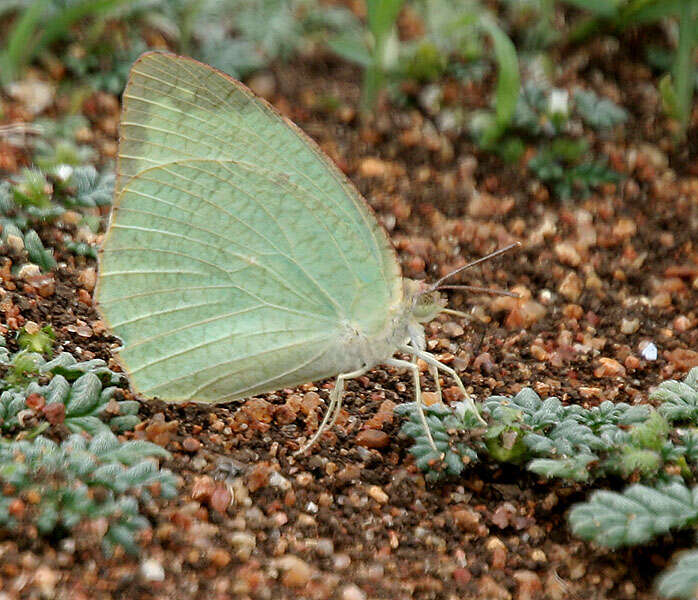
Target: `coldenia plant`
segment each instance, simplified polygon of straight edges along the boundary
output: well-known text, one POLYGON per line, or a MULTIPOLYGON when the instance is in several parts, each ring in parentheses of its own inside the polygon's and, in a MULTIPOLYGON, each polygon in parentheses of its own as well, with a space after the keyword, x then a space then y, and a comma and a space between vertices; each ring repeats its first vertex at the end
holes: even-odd
POLYGON ((620 179, 618 174, 607 166, 607 159, 590 159, 591 150, 585 138, 579 136, 579 132, 590 128, 603 135, 612 132, 614 128, 628 120, 627 112, 609 99, 598 96, 594 91, 578 88, 571 94, 566 90, 553 87, 548 83, 530 79, 522 87, 512 119, 495 149, 506 161, 515 162, 523 155, 527 143, 534 143, 537 147, 537 152, 527 165, 535 177, 550 187, 553 193, 564 200, 576 194, 588 195, 591 190, 605 183, 615 183, 620 179))
POLYGON ((53 341, 51 329, 46 327, 33 333, 21 332, 18 338, 21 350, 13 354, 0 341, 0 366, 5 370, 0 385, 0 479, 3 494, 0 498, 0 526, 14 530, 33 523, 41 534, 52 535, 67 531, 86 533, 100 531, 102 546, 107 554, 119 545, 132 554, 138 551, 137 534, 150 524, 140 513, 143 504, 158 498, 171 498, 176 494, 177 478, 168 470, 159 468, 157 460, 169 458, 169 453, 158 445, 142 440, 124 441, 114 434, 131 430, 139 423, 137 401, 125 400, 118 386, 124 380, 99 359, 81 362, 65 351, 49 362, 42 355, 50 354, 53 341), (106 527, 92 527, 95 522, 104 522, 106 527))
POLYGON ((87 522, 105 518, 107 525, 101 541, 105 554, 111 554, 116 546, 121 546, 130 553, 138 553, 137 533, 149 526, 148 520, 141 515, 139 503, 158 498, 172 498, 176 493, 177 481, 172 473, 158 468, 155 458, 169 458, 169 453, 156 444, 141 440, 123 442, 107 429, 89 440, 77 433, 61 443, 57 443, 43 436, 15 441, 4 440, 0 441, 0 480, 7 491, 0 498, 0 526, 15 530, 23 524, 34 523, 41 534, 53 534, 60 526, 68 531, 85 529, 87 522))
MULTIPOLYGON (((461 402, 449 407, 439 404, 426 408, 427 420, 438 450, 434 451, 427 442, 414 405, 403 405, 396 410, 409 416, 401 431, 415 441, 409 450, 429 481, 459 475, 471 462, 488 459, 523 465, 536 474, 587 483, 608 476, 637 482, 621 492, 602 490, 594 492, 588 501, 572 507, 569 518, 572 531, 581 537, 612 548, 644 543, 673 529, 698 527, 698 368, 694 368, 683 381, 666 381, 650 394, 650 399, 660 406, 616 404, 607 401, 588 409, 573 405, 564 406, 557 398, 542 399, 528 387, 512 397, 491 396, 482 403, 481 412, 488 420, 488 426, 483 428, 461 402)), ((698 549, 683 555, 658 581, 659 592, 666 597, 694 598, 698 584, 695 568, 698 558, 698 549)))
MULTIPOLYGON (((69 210, 93 209, 110 204, 113 191, 114 175, 110 172, 100 173, 91 165, 83 163, 94 159, 94 152, 90 147, 74 143, 76 132, 87 123, 83 117, 69 117, 59 121, 42 121, 35 124, 42 136, 32 142, 34 166, 22 170, 18 175, 0 183, 0 239, 14 256, 26 254, 29 261, 38 265, 45 271, 54 268, 55 262, 51 250, 45 248, 35 229, 45 222, 52 222, 69 210)), ((90 250, 74 242, 72 248, 84 254, 90 254, 90 250)))

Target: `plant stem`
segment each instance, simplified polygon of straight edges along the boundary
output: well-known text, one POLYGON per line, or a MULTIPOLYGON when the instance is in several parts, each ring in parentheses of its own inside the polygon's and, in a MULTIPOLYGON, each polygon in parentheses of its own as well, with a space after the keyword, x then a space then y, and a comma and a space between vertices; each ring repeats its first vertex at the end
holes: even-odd
POLYGON ((681 4, 679 16, 679 38, 675 61, 673 68, 678 116, 683 132, 688 127, 691 115, 694 80, 693 52, 696 40, 695 10, 696 6, 695 0, 684 0, 681 4))

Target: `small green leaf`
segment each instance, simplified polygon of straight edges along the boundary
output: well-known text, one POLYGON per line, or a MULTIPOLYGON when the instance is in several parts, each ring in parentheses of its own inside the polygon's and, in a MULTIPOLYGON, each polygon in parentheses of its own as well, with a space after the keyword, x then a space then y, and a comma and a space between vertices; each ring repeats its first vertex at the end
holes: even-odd
POLYGON ((51 354, 52 352, 55 335, 51 326, 48 325, 33 333, 28 333, 26 327, 22 327, 17 338, 18 345, 23 349, 32 352, 44 354, 51 354))
POLYGON ((56 266, 56 262, 51 251, 45 248, 38 235, 32 228, 24 236, 24 243, 30 261, 40 266, 42 270, 47 271, 51 270, 56 266))
POLYGON ((93 411, 99 401, 100 395, 102 388, 101 383, 98 377, 91 373, 86 373, 76 381, 72 386, 69 398, 66 404, 66 417, 77 417, 84 416, 93 411))
POLYGON ((483 17, 480 22, 480 26, 491 36, 493 42, 495 57, 498 68, 498 72, 495 96, 495 128, 486 131, 482 143, 484 147, 489 147, 500 137, 513 118, 518 100, 520 85, 520 78, 517 53, 514 45, 508 36, 492 19, 483 17))
POLYGON ((678 558, 659 578, 657 582, 657 589, 660 594, 667 598, 679 598, 683 600, 694 600, 698 595, 698 549, 680 554, 678 558))
POLYGON ((123 432, 133 430, 137 424, 141 422, 137 415, 123 415, 112 418, 109 422, 110 427, 115 430, 119 432, 123 432))
POLYGON ((346 60, 353 62, 365 68, 371 64, 372 59, 365 42, 361 36, 357 32, 341 34, 328 40, 328 44, 333 51, 346 60))
POLYGON ((403 4, 404 0, 367 0, 367 18, 369 29, 378 43, 384 38, 390 34, 403 4))
POLYGON ((103 174, 98 173, 94 167, 90 166, 81 166, 74 169, 69 182, 71 186, 74 186, 74 194, 71 203, 77 206, 88 207, 106 206, 110 204, 113 194, 115 177, 114 173, 110 172, 103 174))
POLYGON ((674 483, 654 488, 639 484, 632 485, 621 493, 600 490, 593 493, 589 501, 575 506, 570 513, 569 518, 570 525, 574 533, 581 537, 612 548, 643 543, 674 528, 684 527, 695 522, 698 518, 698 487, 691 490, 681 483, 674 483))
POLYGON ((628 115, 627 111, 613 102, 609 99, 600 97, 594 92, 590 90, 577 89, 574 94, 574 99, 577 111, 587 124, 595 129, 607 129, 612 128, 627 121, 628 115))
POLYGON ((698 375, 698 368, 693 368, 683 382, 672 380, 661 383, 650 395, 650 400, 662 402, 658 410, 669 422, 687 421, 698 425, 698 385, 695 380, 698 375))

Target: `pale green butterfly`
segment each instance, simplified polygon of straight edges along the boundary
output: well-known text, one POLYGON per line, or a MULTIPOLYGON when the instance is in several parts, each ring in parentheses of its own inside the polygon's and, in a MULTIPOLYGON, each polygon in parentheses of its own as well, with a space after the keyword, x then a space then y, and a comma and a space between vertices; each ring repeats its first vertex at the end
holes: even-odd
POLYGON ((123 100, 114 209, 101 252, 97 298, 100 314, 123 343, 119 357, 136 391, 172 402, 222 403, 338 375, 322 425, 302 450, 311 446, 339 414, 345 381, 362 375, 378 364, 406 368, 413 376, 416 403, 433 447, 422 409, 417 357, 426 361, 438 385, 438 369, 453 377, 475 415, 477 410, 456 372, 426 352, 423 324, 447 309, 436 287, 402 278, 397 257, 383 229, 353 185, 303 132, 233 78, 195 60, 154 51, 141 56, 131 69, 123 100), (392 358, 397 351, 414 356, 413 362, 392 358))

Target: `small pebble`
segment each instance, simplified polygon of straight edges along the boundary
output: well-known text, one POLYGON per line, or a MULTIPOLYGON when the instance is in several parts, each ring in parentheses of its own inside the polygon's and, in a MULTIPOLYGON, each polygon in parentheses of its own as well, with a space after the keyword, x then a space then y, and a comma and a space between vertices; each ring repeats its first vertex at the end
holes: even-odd
POLYGON ((351 559, 348 554, 343 553, 339 553, 334 556, 334 560, 333 562, 335 569, 339 570, 343 570, 349 567, 351 563, 351 559))
POLYGON ((40 269, 38 265, 31 263, 25 263, 19 270, 16 276, 20 279, 25 280, 31 279, 33 277, 37 277, 41 275, 40 269))
POLYGON ((466 585, 470 582, 472 578, 472 574, 467 568, 461 567, 457 567, 453 572, 453 578, 457 586, 462 587, 466 585))
POLYGON ((283 476, 277 471, 273 471, 269 476, 268 480, 268 484, 271 486, 284 491, 291 489, 292 485, 290 481, 283 476))
POLYGON ((219 483, 216 487, 211 496, 210 505, 216 512, 224 513, 230 505, 232 501, 232 495, 228 487, 225 483, 219 483))
POLYGON ((594 371, 594 375, 599 378, 604 377, 621 377, 625 375, 626 371, 624 366, 616 360, 611 358, 603 357, 599 359, 600 364, 594 371))
POLYGON ((559 261, 564 264, 575 267, 581 263, 581 257, 573 245, 567 242, 561 242, 556 245, 554 249, 559 261))
POLYGON ((222 568, 228 565, 231 559, 230 555, 225 549, 219 548, 214 548, 208 552, 208 557, 212 564, 218 568, 222 568))
POLYGON ((675 348, 674 350, 664 353, 665 358, 676 368, 683 371, 691 369, 694 367, 698 367, 698 352, 689 349, 675 348))
POLYGON ((526 570, 522 570, 514 572, 513 577, 518 585, 517 600, 533 600, 540 598, 543 588, 539 577, 535 572, 526 570))
POLYGON ((288 587, 301 587, 305 586, 312 576, 312 568, 306 562, 294 555, 289 554, 281 557, 277 561, 277 565, 284 573, 281 580, 284 585, 288 587))
POLYGON ((79 272, 78 278, 78 282, 89 292, 93 291, 96 285, 97 278, 96 271, 94 267, 89 267, 79 272))
POLYGON ((689 330, 691 327, 691 321, 685 315, 680 315, 674 319, 673 324, 673 329, 678 333, 682 333, 689 330))
POLYGON ((61 402, 51 402, 43 407, 42 411, 46 419, 50 424, 55 425, 61 424, 65 421, 66 409, 66 405, 61 402))
POLYGON ((359 587, 354 584, 346 585, 342 590, 341 595, 341 600, 366 600, 366 595, 359 587))
POLYGON ((231 546, 234 551, 236 557, 242 561, 247 561, 250 557, 256 546, 256 539, 254 535, 241 531, 239 531, 232 534, 230 541, 231 546))
POLYGON ((371 178, 376 177, 382 177, 387 173, 388 167, 387 163, 377 158, 371 157, 366 157, 361 162, 359 166, 359 172, 362 176, 371 178))
POLYGON ((300 513, 296 520, 296 525, 302 528, 315 527, 317 524, 315 518, 308 514, 304 513, 300 513))
POLYGON ((355 443, 366 448, 377 449, 383 448, 389 445, 390 441, 390 438, 388 434, 382 431, 376 430, 364 430, 359 432, 355 438, 355 443))
POLYGON ((196 452, 200 449, 201 445, 200 441, 198 439, 191 437, 186 437, 182 443, 182 447, 188 452, 196 452))
POLYGON ((388 495, 381 487, 376 485, 371 485, 368 490, 368 495, 380 504, 385 504, 389 499, 388 495))
POLYGON ((641 362, 635 355, 630 355, 625 358, 624 364, 627 369, 632 371, 640 367, 641 362))
POLYGON ((320 556, 325 557, 331 556, 334 552, 334 545, 332 540, 328 538, 320 538, 317 542, 315 549, 316 553, 320 556))
POLYGON ((489 352, 483 352, 476 357, 473 362, 472 367, 473 370, 488 374, 492 372, 495 368, 495 364, 493 359, 489 352))
POLYGON ((308 472, 303 472, 296 475, 296 482, 302 487, 307 487, 313 480, 312 474, 308 472))
POLYGON ((205 475, 203 476, 199 476, 194 478, 191 495, 192 499, 201 502, 205 502, 209 500, 216 488, 216 484, 210 476, 205 475))
POLYGON ((511 594, 504 587, 499 584, 489 575, 483 575, 478 581, 478 588, 477 597, 489 600, 511 600, 511 594))
POLYGON ((40 589, 42 597, 47 598, 56 597, 55 590, 57 584, 60 578, 60 572, 52 569, 43 565, 36 568, 33 577, 33 581, 40 589))
POLYGON ((658 293, 652 297, 651 302, 654 307, 661 308, 666 308, 671 306, 672 302, 671 293, 664 291, 658 293))
POLYGON ((640 324, 639 319, 632 319, 622 318, 620 329, 622 333, 627 335, 632 334, 638 331, 640 324))
POLYGON ((542 362, 548 360, 549 356, 548 352, 547 352, 543 346, 539 344, 534 342, 535 343, 531 344, 530 351, 533 357, 537 360, 542 362))
POLYGON ((456 338, 461 336, 465 333, 463 327, 453 321, 449 321, 443 325, 442 330, 445 335, 450 338, 456 338))
POLYGON ((649 361, 653 361, 657 360, 658 355, 658 351, 656 345, 651 342, 645 344, 641 344, 640 350, 642 355, 645 360, 649 361))
POLYGON ((272 73, 263 71, 252 76, 247 82, 248 87, 256 94, 270 100, 276 91, 276 79, 272 73))
POLYGON ((487 540, 486 549, 491 553, 491 565, 493 569, 500 569, 505 568, 508 551, 504 543, 498 537, 492 537, 487 540))
POLYGON ((574 272, 570 272, 562 281, 558 289, 559 293, 571 302, 575 302, 580 298, 583 288, 583 284, 580 278, 574 272))
POLYGON ((140 568, 140 572, 143 578, 148 581, 159 582, 164 581, 165 577, 165 571, 161 563, 155 559, 146 559, 141 562, 140 568))

